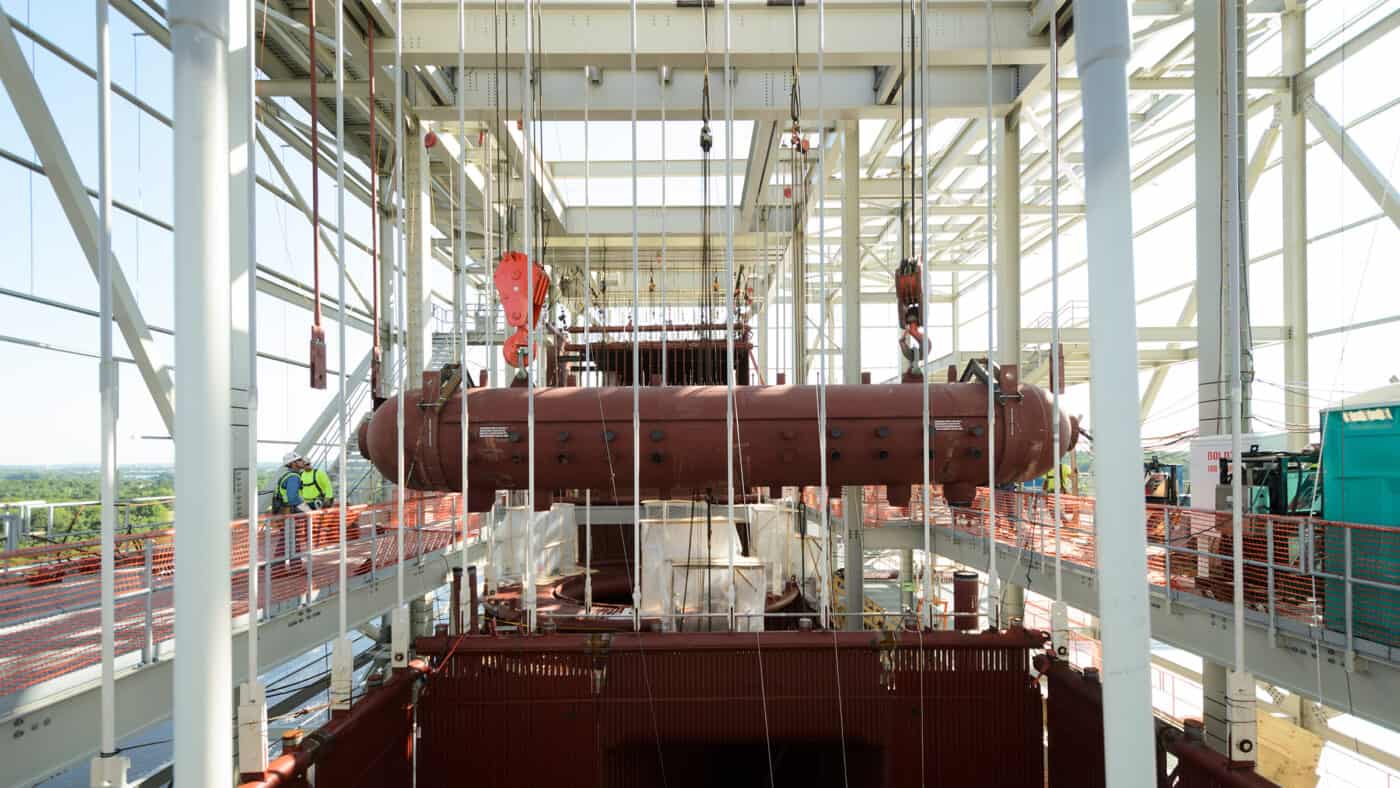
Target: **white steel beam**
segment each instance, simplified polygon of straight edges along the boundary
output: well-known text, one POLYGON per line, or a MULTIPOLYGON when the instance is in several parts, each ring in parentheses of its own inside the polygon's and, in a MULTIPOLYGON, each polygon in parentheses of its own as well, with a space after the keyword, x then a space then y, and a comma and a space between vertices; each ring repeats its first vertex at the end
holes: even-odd
POLYGON ((1095 501, 1099 518, 1113 527, 1097 528, 1099 555, 1099 614, 1102 622, 1105 783, 1112 786, 1143 784, 1153 764, 1152 709, 1148 662, 1150 651, 1147 592, 1144 581, 1147 572, 1144 498, 1139 493, 1141 449, 1137 411, 1138 365, 1136 344, 1128 332, 1135 324, 1132 203, 1126 66, 1131 47, 1126 4, 1098 3, 1089 14, 1076 17, 1077 65, 1084 82, 1084 134, 1086 198, 1089 208, 1087 236, 1092 343, 1092 419, 1097 437, 1095 445, 1100 483, 1095 501))
POLYGON ((1346 130, 1316 101, 1315 97, 1309 96, 1302 104, 1308 119, 1327 143, 1340 158, 1347 169, 1357 180, 1395 225, 1400 229, 1400 192, 1374 164, 1346 130))
MULTIPOLYGON (((98 217, 62 136, 19 45, 7 14, 0 11, 0 76, 29 139, 43 165, 58 200, 94 275, 98 273, 98 217)), ((173 436, 174 428, 173 378, 171 367, 163 362, 151 332, 143 317, 137 300, 114 254, 111 258, 113 311, 119 328, 166 428, 173 436)))
MULTIPOLYGON (((1029 10, 1024 0, 994 0, 990 23, 982 4, 953 0, 933 0, 929 42, 930 66, 984 64, 989 38, 995 65, 1046 63, 1048 47, 1044 37, 1029 32, 1029 10)), ((549 3, 538 10, 538 41, 548 54, 549 66, 580 69, 585 66, 624 69, 631 51, 628 8, 624 3, 549 3)), ((769 67, 790 68, 795 49, 804 68, 815 69, 818 44, 814 6, 800 7, 807 20, 800 27, 800 41, 793 41, 792 8, 754 0, 736 0, 732 6, 731 66, 738 68, 769 67)), ((903 17, 899 4, 882 0, 833 0, 825 4, 825 66, 834 67, 887 65, 895 60, 888 42, 898 40, 903 17)), ((700 8, 659 0, 638 3, 637 68, 704 66, 705 55, 700 8)), ((502 20, 490 2, 474 0, 467 7, 465 56, 468 67, 492 67, 498 57, 506 67, 518 68, 523 59, 523 9, 508 7, 502 20), (505 56, 497 29, 509 36, 509 57, 505 56)), ((406 63, 452 65, 457 63, 456 4, 455 0, 405 0, 403 40, 406 63)), ((721 14, 709 14, 711 48, 722 40, 721 14)))
MULTIPOLYGON (((733 95, 735 119, 785 121, 790 119, 791 65, 738 70, 733 95)), ((898 116, 898 107, 877 102, 874 68, 866 67, 827 68, 823 93, 827 120, 898 116)), ((932 117, 971 116, 985 108, 987 79, 981 69, 956 66, 935 69, 924 88, 932 117)), ((544 122, 583 119, 583 69, 560 69, 551 51, 549 68, 539 72, 544 122)), ((470 68, 463 88, 467 119, 484 122, 495 119, 499 95, 517 96, 522 89, 521 75, 516 71, 497 72, 490 68, 470 68)), ((631 84, 622 70, 611 75, 605 70, 589 97, 589 120, 618 121, 631 119, 631 84)), ((674 68, 667 91, 667 120, 699 120, 703 73, 702 68, 674 68)), ((641 80, 638 85, 638 120, 659 120, 662 85, 656 80, 641 80)), ((1009 66, 993 69, 993 107, 1005 107, 1016 99, 1017 69, 1009 66)), ((818 90, 815 73, 804 72, 799 76, 806 123, 811 123, 818 90)), ((455 122, 458 114, 454 106, 417 106, 414 111, 423 120, 455 122)), ((724 80, 711 80, 711 102, 723 102, 726 91, 724 80)))
MULTIPOLYGON (((1196 343, 1196 328, 1189 326, 1173 325, 1175 326, 1136 326, 1137 342, 1196 343)), ((1289 338, 1290 332, 1286 326, 1254 326, 1253 333, 1257 343, 1281 342, 1289 338)), ((1089 342, 1090 333, 1088 327, 1061 327, 1061 342, 1065 344, 1083 344, 1089 342)), ((1028 344, 1048 344, 1050 340, 1050 332, 1048 328, 1036 327, 1024 327, 1022 331, 1023 341, 1028 344)))

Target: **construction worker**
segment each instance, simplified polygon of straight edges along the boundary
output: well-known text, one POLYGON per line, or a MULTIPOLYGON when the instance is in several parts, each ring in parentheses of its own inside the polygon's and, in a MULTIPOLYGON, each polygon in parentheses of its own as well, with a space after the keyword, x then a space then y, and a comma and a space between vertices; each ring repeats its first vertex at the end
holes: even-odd
POLYGON ((300 470, 301 492, 303 499, 309 503, 313 509, 325 509, 334 505, 334 488, 328 473, 324 470, 314 467, 303 457, 300 470))
POLYGON ((297 452, 290 452, 283 456, 283 467, 279 475, 273 498, 273 511, 278 514, 298 512, 309 513, 314 509, 304 496, 303 472, 312 468, 309 462, 297 452))
POLYGON ((1056 473, 1053 469, 1045 474, 1043 478, 1043 489, 1046 494, 1050 494, 1054 493, 1059 485, 1062 492, 1069 492, 1064 488, 1069 485, 1075 472, 1069 463, 1061 462, 1058 467, 1059 484, 1057 486, 1056 473))

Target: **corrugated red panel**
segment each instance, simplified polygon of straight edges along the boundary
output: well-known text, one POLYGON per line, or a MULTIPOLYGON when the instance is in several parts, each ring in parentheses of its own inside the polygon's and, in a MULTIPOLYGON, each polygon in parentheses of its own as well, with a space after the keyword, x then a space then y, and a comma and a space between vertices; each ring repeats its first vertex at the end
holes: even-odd
POLYGON ((1096 677, 1087 677, 1068 663, 1060 660, 1046 660, 1043 664, 1048 680, 1048 695, 1046 703, 1046 720, 1049 788, 1097 788, 1105 785, 1102 696, 1102 686, 1096 677))
POLYGON ((1040 646, 1039 635, 1017 631, 1003 634, 900 633, 885 639, 870 633, 790 632, 727 634, 554 635, 519 638, 470 637, 456 646, 447 638, 419 640, 421 656, 452 654, 421 695, 418 785, 518 786, 523 785, 618 786, 802 785, 806 786, 1043 785, 1040 696, 1028 673, 1029 651, 1040 646))

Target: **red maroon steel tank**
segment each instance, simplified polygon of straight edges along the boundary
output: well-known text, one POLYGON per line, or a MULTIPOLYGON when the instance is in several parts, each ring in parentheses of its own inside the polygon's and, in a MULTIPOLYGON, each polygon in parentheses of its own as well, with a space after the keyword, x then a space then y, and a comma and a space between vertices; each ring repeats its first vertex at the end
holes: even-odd
MULTIPOLYGON (((535 393, 536 505, 547 508, 551 491, 592 489, 606 498, 630 498, 632 487, 632 392, 630 387, 570 388, 540 388, 535 393)), ((910 486, 922 481, 920 384, 827 386, 827 479, 834 495, 841 486, 887 485, 892 505, 907 505, 910 486)), ((663 497, 726 489, 725 386, 645 387, 640 390, 641 488, 663 497)), ((736 386, 736 489, 819 485, 821 476, 817 423, 817 388, 812 386, 736 386)), ((931 477, 951 503, 967 503, 988 480, 987 389, 980 382, 929 384, 931 477)), ((469 391, 470 455, 468 505, 473 512, 487 509, 495 491, 527 488, 527 391, 521 388, 490 388, 469 391)), ((459 491, 461 480, 461 393, 444 398, 417 390, 405 393, 406 485, 414 489, 459 491)), ((1017 392, 998 403, 996 423, 996 484, 1033 480, 1053 467, 1050 399, 1042 389, 1004 379, 1003 391, 1017 392)), ((388 399, 360 429, 360 450, 387 479, 396 479, 396 400, 388 399)), ((1064 452, 1074 448, 1078 422, 1061 413, 1059 426, 1064 452)))

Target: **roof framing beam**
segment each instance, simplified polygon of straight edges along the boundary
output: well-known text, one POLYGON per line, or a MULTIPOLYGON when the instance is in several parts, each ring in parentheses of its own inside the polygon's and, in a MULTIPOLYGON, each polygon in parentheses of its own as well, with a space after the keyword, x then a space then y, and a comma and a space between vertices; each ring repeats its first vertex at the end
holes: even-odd
MULTIPOLYGON (((1049 57, 1046 37, 1029 32, 1030 12, 1025 0, 993 0, 990 30, 984 5, 963 0, 932 0, 929 48, 931 66, 983 66, 990 32, 994 65, 1044 63, 1049 57)), ((625 68, 631 48, 628 5, 620 2, 583 3, 564 1, 539 8, 538 40, 552 67, 580 69, 584 66, 625 68)), ((816 8, 801 7, 799 38, 794 48, 792 7, 755 0, 734 0, 731 5, 731 59, 738 68, 791 68, 795 48, 802 67, 815 67, 817 47, 816 8)), ((827 67, 886 65, 890 60, 889 42, 900 39, 901 5, 887 0, 833 0, 825 5, 825 59, 827 67)), ((638 4, 637 58, 639 66, 703 67, 706 53, 701 27, 702 8, 662 0, 642 0, 638 4)), ((453 0, 405 0, 403 40, 406 63, 455 65, 458 53, 457 2, 453 0)), ((523 10, 512 8, 501 19, 488 1, 474 0, 467 6, 465 59, 469 67, 493 67, 497 58, 513 68, 521 64, 523 48, 523 10), (509 57, 495 32, 503 27, 509 40, 509 57)), ((708 14, 712 49, 724 40, 721 13, 708 14)), ((392 50, 392 41, 379 46, 392 50)))
MULTIPOLYGON (((737 120, 789 121, 792 80, 791 67, 740 67, 735 69, 734 116, 737 120)), ((876 93, 876 70, 867 66, 827 67, 822 90, 827 120, 898 117, 899 107, 878 103, 876 93)), ((935 68, 924 85, 931 117, 969 117, 984 112, 987 95, 985 70, 977 67, 951 66, 935 68)), ((551 53, 548 69, 540 71, 539 121, 583 120, 584 70, 560 68, 551 53)), ((518 70, 496 72, 493 68, 468 68, 463 91, 468 120, 495 120, 500 95, 523 96, 521 76, 518 70)), ((631 119, 632 85, 627 71, 605 71, 590 95, 589 120, 620 121, 631 119)), ((675 68, 666 91, 667 120, 700 120, 704 73, 702 68, 675 68)), ((651 76, 639 78, 637 88, 638 120, 659 120, 663 85, 651 76)), ((995 108, 1005 109, 1017 98, 1017 67, 994 67, 992 100, 995 108)), ((805 122, 814 122, 819 87, 814 69, 799 75, 805 122)), ((456 122, 456 106, 418 106, 413 111, 426 121, 456 122)), ((723 105, 726 88, 723 78, 711 75, 712 104, 723 105)), ((506 111, 513 118, 515 109, 506 111)))

